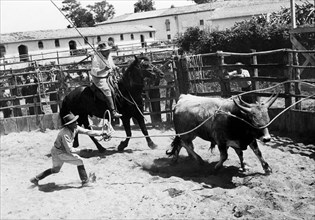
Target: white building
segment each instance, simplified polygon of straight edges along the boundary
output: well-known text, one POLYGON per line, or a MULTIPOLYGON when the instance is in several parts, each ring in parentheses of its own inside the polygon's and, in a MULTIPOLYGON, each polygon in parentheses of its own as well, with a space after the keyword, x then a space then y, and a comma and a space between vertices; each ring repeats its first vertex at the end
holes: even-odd
MULTIPOLYGON (((96 47, 98 41, 110 41, 119 48, 128 47, 131 45, 137 45, 140 47, 146 43, 155 42, 155 29, 144 25, 120 26, 110 25, 112 26, 100 27, 94 27, 78 28, 78 32, 75 28, 54 30, 32 31, 1 34, 0 43, 0 51, 1 65, 9 65, 10 63, 34 61, 32 60, 55 58, 54 62, 58 63, 57 57, 59 58, 72 56, 68 60, 74 61, 74 57, 80 54, 86 54, 87 50, 92 50, 91 46, 96 47)), ((62 59, 65 63, 68 59, 62 59)), ((43 60, 41 64, 45 64, 45 60, 43 60)))
POLYGON ((198 26, 202 29, 206 29, 211 30, 216 29, 223 30, 231 27, 237 22, 250 18, 255 15, 264 14, 279 11, 283 7, 290 7, 290 0, 283 0, 257 1, 253 0, 251 1, 220 1, 212 3, 208 3, 182 7, 163 9, 145 12, 127 14, 113 18, 113 19, 97 24, 98 26, 107 27, 114 25, 145 25, 156 29, 156 34, 155 36, 157 41, 162 40, 162 41, 175 39, 180 34, 185 32, 190 27, 194 27, 198 26))

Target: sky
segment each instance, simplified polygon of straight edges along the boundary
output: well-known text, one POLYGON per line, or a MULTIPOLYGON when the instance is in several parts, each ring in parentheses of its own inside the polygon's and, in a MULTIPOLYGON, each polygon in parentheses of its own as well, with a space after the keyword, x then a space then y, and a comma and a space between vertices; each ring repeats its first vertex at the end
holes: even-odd
MULTIPOLYGON (((0 0, 0 34, 6 33, 41 30, 56 29, 61 29, 66 28, 69 23, 53 4, 50 0, 0 0)), ((128 13, 133 13, 134 5, 138 0, 107 0, 108 3, 113 5, 116 12, 115 16, 117 16, 128 13)), ((172 4, 176 7, 191 5, 196 4, 191 0, 154 0, 154 8, 158 9, 170 8, 172 4)), ((102 1, 102 0, 94 1, 96 0, 76 0, 84 7, 87 5, 102 1)), ((60 9, 62 6, 62 0, 52 0, 60 9)))

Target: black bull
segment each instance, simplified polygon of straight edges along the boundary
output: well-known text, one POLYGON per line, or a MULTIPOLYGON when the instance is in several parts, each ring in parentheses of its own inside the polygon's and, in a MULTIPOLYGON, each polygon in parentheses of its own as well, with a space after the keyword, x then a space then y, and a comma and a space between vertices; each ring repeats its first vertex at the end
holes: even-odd
MULTIPOLYGON (((128 146, 129 141, 132 134, 131 133, 130 120, 132 117, 136 119, 141 130, 145 136, 149 147, 153 150, 157 146, 148 135, 148 133, 143 116, 143 102, 142 95, 145 79, 155 79, 158 77, 163 77, 163 72, 149 62, 148 57, 143 57, 137 58, 135 55, 135 60, 130 64, 120 79, 116 82, 112 83, 115 91, 115 102, 118 110, 122 115, 121 119, 127 136, 125 140, 121 142, 117 149, 121 151, 128 146)), ((104 113, 108 108, 105 102, 95 94, 91 86, 80 86, 71 91, 63 100, 60 112, 61 119, 70 112, 76 115, 79 115, 78 124, 80 125, 84 125, 85 128, 90 129, 88 118, 88 116, 95 116, 103 119, 104 113)), ((101 145, 94 137, 90 137, 101 153, 105 150, 101 145)), ((74 141, 74 147, 79 146, 77 134, 74 141)))
POLYGON ((265 103, 260 103, 250 104, 246 103, 240 99, 240 103, 233 99, 233 101, 228 99, 219 98, 199 97, 191 95, 181 95, 174 109, 174 123, 176 134, 182 134, 184 135, 176 136, 172 143, 172 149, 166 153, 170 156, 174 156, 174 161, 177 161, 181 147, 184 146, 190 156, 197 160, 201 164, 205 163, 200 156, 194 152, 194 147, 192 142, 197 136, 203 139, 211 142, 211 149, 217 144, 220 152, 220 159, 215 168, 215 172, 219 170, 228 157, 227 151, 229 146, 234 148, 240 160, 242 171, 246 170, 243 160, 243 151, 249 145, 260 161, 265 173, 269 173, 272 171, 268 164, 263 158, 257 143, 256 139, 260 139, 264 142, 269 142, 271 138, 266 126, 270 121, 268 113, 268 109, 276 99, 277 95, 271 98, 265 103))

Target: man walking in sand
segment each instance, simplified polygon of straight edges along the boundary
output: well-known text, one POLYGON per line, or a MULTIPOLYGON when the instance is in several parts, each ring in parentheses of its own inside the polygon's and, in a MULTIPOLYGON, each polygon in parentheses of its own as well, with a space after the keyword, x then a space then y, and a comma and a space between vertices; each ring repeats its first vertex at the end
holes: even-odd
POLYGON ((77 154, 81 151, 72 147, 73 145, 74 138, 77 133, 84 134, 91 136, 103 136, 104 139, 109 139, 110 135, 106 131, 102 131, 92 130, 85 129, 77 125, 77 120, 80 116, 75 116, 71 113, 63 117, 65 122, 64 126, 58 134, 53 146, 51 150, 52 160, 53 166, 50 168, 30 179, 30 182, 38 186, 38 182, 51 174, 58 173, 65 162, 66 163, 76 165, 78 170, 79 175, 82 182, 82 186, 88 186, 89 181, 83 162, 82 158, 77 154))

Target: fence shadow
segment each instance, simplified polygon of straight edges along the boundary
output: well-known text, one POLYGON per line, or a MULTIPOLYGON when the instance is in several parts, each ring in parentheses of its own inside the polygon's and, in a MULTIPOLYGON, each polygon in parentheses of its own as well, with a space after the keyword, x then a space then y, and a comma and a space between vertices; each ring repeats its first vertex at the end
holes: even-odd
POLYGON ((300 137, 294 136, 286 137, 288 134, 277 133, 273 132, 273 141, 266 143, 266 145, 276 149, 278 149, 284 152, 289 152, 293 154, 300 154, 300 155, 308 157, 315 160, 315 142, 314 137, 304 138, 306 137, 300 137))

